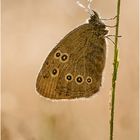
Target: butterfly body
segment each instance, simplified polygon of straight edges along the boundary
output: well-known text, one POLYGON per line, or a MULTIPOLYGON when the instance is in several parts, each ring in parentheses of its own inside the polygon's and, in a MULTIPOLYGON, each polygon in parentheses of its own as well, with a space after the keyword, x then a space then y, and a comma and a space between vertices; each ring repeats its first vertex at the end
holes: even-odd
POLYGON ((43 96, 52 99, 71 99, 83 97, 87 97, 91 96, 97 92, 101 86, 102 74, 105 65, 106 49, 106 44, 104 36, 109 32, 105 29, 105 25, 99 19, 98 15, 96 15, 97 13, 96 12, 94 16, 90 19, 88 24, 85 24, 78 27, 69 33, 59 42, 46 59, 39 73, 36 84, 37 91, 43 96))

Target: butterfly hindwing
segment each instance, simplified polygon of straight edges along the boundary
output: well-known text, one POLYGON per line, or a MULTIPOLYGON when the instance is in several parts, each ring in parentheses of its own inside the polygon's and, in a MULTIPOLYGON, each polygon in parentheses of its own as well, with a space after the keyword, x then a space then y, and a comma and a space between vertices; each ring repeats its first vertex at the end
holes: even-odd
MULTIPOLYGON (((56 90, 61 96, 58 97, 65 98, 71 98, 88 97, 92 95, 98 91, 101 85, 102 72, 105 64, 105 53, 106 51, 105 40, 98 40, 102 43, 96 42, 93 38, 89 38, 89 39, 86 44, 85 43, 82 50, 78 52, 73 52, 78 55, 77 56, 76 59, 72 58, 71 57, 71 62, 69 62, 69 65, 65 67, 62 71, 56 87, 56 90), (73 80, 67 80, 66 77, 68 74, 71 75, 73 80), (82 78, 82 81, 76 81, 78 80, 77 77, 82 78), (92 43, 95 42, 97 43, 92 43), (98 43, 98 47, 97 45, 98 43)), ((89 34, 88 38, 90 36, 89 34)))

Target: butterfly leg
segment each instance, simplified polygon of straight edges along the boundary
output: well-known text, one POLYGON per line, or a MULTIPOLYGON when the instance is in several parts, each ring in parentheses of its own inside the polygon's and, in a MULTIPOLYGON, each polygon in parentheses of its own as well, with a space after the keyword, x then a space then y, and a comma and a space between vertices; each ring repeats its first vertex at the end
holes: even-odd
POLYGON ((117 18, 117 16, 115 16, 112 18, 100 19, 101 20, 113 20, 117 18))
POLYGON ((117 27, 119 25, 115 24, 117 25, 111 25, 113 26, 107 25, 106 26, 106 27, 113 28, 117 27))
MULTIPOLYGON (((110 38, 108 37, 115 37, 115 35, 106 35, 108 36, 104 36, 108 39, 115 45, 115 42, 110 38)), ((116 36, 119 37, 123 37, 121 36, 116 36)))
POLYGON ((115 45, 115 43, 112 39, 107 36, 104 37, 108 39, 115 45))
MULTIPOLYGON (((115 37, 115 35, 107 35, 107 37, 115 37)), ((116 36, 119 37, 123 37, 121 36, 116 36)))

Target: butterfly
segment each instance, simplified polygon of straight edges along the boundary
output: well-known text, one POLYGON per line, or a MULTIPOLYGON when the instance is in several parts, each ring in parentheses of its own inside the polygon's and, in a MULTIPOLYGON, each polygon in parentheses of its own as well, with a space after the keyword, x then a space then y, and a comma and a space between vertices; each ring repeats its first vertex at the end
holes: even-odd
POLYGON ((88 23, 83 24, 76 28, 65 36, 55 47, 50 53, 46 59, 38 75, 36 83, 36 89, 40 95, 52 99, 73 99, 85 97, 89 97, 98 92, 101 86, 103 70, 105 66, 106 54, 106 44, 105 37, 108 33, 106 26, 101 20, 97 12, 93 11, 95 13, 90 16, 88 23))

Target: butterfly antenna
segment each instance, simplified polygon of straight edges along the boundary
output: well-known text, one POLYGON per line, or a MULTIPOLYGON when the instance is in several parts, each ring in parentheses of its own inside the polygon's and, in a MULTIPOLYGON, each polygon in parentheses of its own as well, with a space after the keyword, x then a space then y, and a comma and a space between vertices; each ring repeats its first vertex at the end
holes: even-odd
POLYGON ((78 0, 76 2, 76 3, 87 12, 88 12, 90 16, 94 15, 94 13, 91 7, 91 4, 92 0, 88 0, 88 4, 87 8, 78 0))
POLYGON ((86 10, 87 10, 85 6, 77 0, 76 3, 82 8, 86 10))
POLYGON ((90 15, 94 15, 94 12, 91 7, 92 0, 88 0, 88 7, 87 5, 88 12, 90 15))

